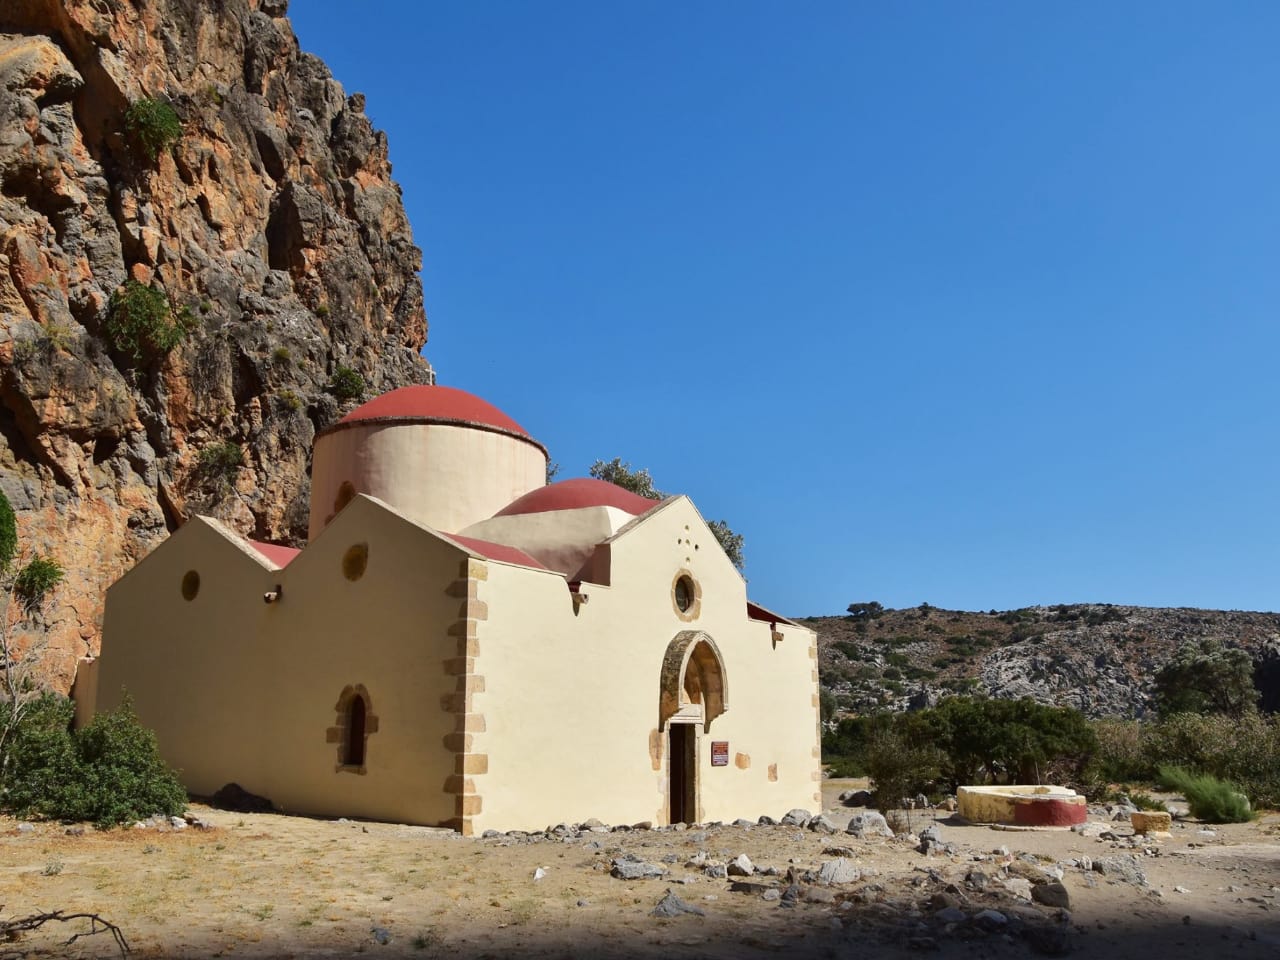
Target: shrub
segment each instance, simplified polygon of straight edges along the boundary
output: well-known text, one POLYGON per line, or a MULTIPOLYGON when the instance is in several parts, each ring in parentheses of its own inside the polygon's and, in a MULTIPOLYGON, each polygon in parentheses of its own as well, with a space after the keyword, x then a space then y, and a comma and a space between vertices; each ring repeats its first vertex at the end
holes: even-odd
POLYGON ((1280 719, 1251 713, 1237 719, 1218 714, 1178 714, 1143 729, 1143 753, 1152 774, 1158 766, 1179 767, 1204 773, 1237 783, 1260 805, 1280 805, 1280 719))
POLYGON ((893 730, 879 733, 872 740, 867 751, 867 767, 875 786, 875 800, 877 808, 883 812, 899 808, 904 798, 926 791, 939 775, 940 753, 935 747, 920 742, 903 732, 893 730))
POLYGON ((6 570, 16 554, 17 546, 17 539, 16 518, 10 502, 5 494, 0 490, 0 572, 6 570))
POLYGON ((1178 790, 1186 798, 1192 815, 1208 823, 1236 823, 1247 822, 1252 819, 1252 811, 1247 797, 1232 784, 1207 774, 1193 774, 1181 768, 1164 766, 1159 769, 1160 782, 1168 789, 1178 790))
POLYGON ((225 482, 229 482, 244 463, 244 455, 240 446, 230 441, 217 441, 204 446, 200 451, 198 461, 198 471, 203 478, 225 482))
POLYGON ((1145 811, 1164 812, 1166 808, 1162 802, 1156 800, 1147 794, 1142 792, 1132 792, 1127 795, 1131 803, 1140 810, 1145 811))
POLYGON ((64 570, 56 559, 45 557, 37 557, 24 566, 14 580, 14 593, 20 599, 27 610, 33 609, 39 605, 51 589, 64 580, 64 570))
POLYGON ((1156 762, 1148 754, 1148 746, 1145 727, 1140 721, 1110 718, 1091 722, 1098 746, 1095 761, 1096 773, 1103 779, 1114 782, 1151 779, 1155 775, 1156 762))
POLYGON ((175 144, 182 136, 182 125, 176 113, 168 103, 150 98, 141 98, 132 102, 126 110, 124 116, 125 126, 137 146, 141 148, 150 163, 154 163, 160 153, 175 144))
POLYGON ((105 327, 107 337, 116 349, 140 361, 148 353, 166 353, 185 338, 194 323, 187 312, 174 317, 164 292, 130 279, 112 295, 105 327))
POLYGON ((82 731, 68 732, 74 709, 69 699, 48 693, 35 703, 20 725, 13 744, 3 786, 3 805, 18 815, 37 815, 64 820, 91 821, 103 828, 156 814, 177 815, 186 807, 186 793, 174 773, 159 756, 155 735, 140 724, 128 698, 117 710, 97 715, 82 731))
POLYGON ((329 389, 339 400, 351 400, 363 396, 366 388, 366 383, 363 377, 353 368, 343 365, 339 365, 334 372, 330 380, 329 389))
POLYGON ((1157 710, 1162 716, 1182 712, 1219 713, 1238 718, 1255 709, 1259 694, 1253 683, 1253 662, 1247 651, 1236 648, 1224 648, 1220 641, 1209 637, 1183 644, 1174 658, 1163 666, 1154 676, 1154 692, 1157 710))

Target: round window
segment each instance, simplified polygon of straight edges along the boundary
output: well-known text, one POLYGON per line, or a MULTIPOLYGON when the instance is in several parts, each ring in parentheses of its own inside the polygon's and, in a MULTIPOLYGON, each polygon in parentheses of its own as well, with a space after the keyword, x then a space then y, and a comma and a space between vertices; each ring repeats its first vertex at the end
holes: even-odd
POLYGON ((680 576, 676 581, 674 587, 674 598, 676 606, 681 613, 688 613, 696 600, 696 590, 693 580, 688 576, 680 576))
POLYGON ((199 591, 200 585, 200 576, 198 572, 194 570, 189 570, 184 576, 181 583, 181 593, 185 600, 189 601, 194 600, 199 591))
POLYGON ((342 565, 344 576, 350 581, 358 581, 364 574, 366 569, 368 557, 368 546, 365 542, 351 546, 344 555, 342 565))

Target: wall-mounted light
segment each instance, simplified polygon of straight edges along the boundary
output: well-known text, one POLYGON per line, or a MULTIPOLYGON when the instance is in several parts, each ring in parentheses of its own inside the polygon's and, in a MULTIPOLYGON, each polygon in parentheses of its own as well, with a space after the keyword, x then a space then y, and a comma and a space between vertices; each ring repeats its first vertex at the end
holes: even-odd
POLYGON ((263 594, 263 601, 267 604, 271 604, 279 601, 282 597, 282 585, 277 584, 274 589, 268 591, 263 594))

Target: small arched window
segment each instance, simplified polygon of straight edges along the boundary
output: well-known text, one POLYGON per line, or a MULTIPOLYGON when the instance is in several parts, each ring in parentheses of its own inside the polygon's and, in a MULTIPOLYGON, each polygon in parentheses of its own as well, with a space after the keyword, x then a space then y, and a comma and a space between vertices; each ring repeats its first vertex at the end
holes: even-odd
POLYGON ((375 714, 372 699, 363 684, 354 684, 344 688, 335 705, 335 724, 326 730, 326 742, 336 747, 336 772, 364 775, 366 771, 368 738, 379 731, 379 717, 375 714))
POLYGON ((348 713, 346 725, 346 740, 344 752, 344 765, 362 767, 365 761, 366 707, 364 697, 357 695, 352 697, 348 706, 348 713))

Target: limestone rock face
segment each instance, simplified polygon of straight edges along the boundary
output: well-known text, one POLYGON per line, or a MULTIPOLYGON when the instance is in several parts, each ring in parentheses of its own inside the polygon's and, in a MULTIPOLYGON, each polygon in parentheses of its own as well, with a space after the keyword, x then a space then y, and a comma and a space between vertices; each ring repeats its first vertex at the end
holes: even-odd
POLYGON ((945 696, 969 692, 1002 699, 1030 698, 1042 703, 1073 707, 1090 717, 1143 717, 1152 713, 1154 678, 1184 644, 1212 640, 1246 651, 1254 663, 1260 708, 1267 711, 1280 710, 1280 613, 1144 607, 1107 604, 1061 604, 998 612, 946 610, 929 606, 886 611, 874 618, 830 617, 801 620, 818 632, 821 683, 835 696, 841 709, 853 712, 916 710, 932 706, 945 696))
POLYGON ((338 366, 356 369, 372 394, 434 378, 420 351, 427 336, 416 246, 391 172, 385 135, 371 127, 361 94, 347 95, 320 60, 301 51, 286 18, 286 0, 6 0, 0 7, 0 485, 16 510, 25 554, 55 556, 68 572, 51 611, 28 630, 50 633, 47 672, 60 690, 70 687, 77 658, 98 649, 104 589, 194 513, 213 514, 252 537, 300 544, 306 535, 309 456, 314 435, 360 398, 336 398, 327 388, 338 366), (111 298, 129 278, 160 291, 182 333, 172 350, 146 349, 137 357, 111 336, 111 298), (181 136, 151 159, 124 116, 139 99, 168 103, 181 123, 181 136))

